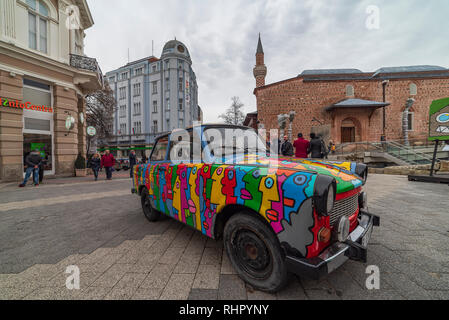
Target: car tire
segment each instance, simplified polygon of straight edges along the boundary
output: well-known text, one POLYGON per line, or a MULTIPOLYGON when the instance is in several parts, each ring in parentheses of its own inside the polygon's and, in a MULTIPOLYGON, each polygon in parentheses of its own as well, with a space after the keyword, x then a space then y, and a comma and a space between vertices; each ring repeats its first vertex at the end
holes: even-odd
POLYGON ((284 287, 286 283, 288 274, 282 250, 274 232, 259 218, 245 212, 241 212, 232 216, 225 225, 224 232, 224 245, 230 261, 240 278, 256 289, 271 293, 275 293, 284 287))
POLYGON ((141 194, 141 203, 143 212, 145 216, 150 222, 154 222, 158 221, 160 217, 160 213, 155 210, 152 206, 150 201, 148 189, 147 188, 143 188, 141 194))

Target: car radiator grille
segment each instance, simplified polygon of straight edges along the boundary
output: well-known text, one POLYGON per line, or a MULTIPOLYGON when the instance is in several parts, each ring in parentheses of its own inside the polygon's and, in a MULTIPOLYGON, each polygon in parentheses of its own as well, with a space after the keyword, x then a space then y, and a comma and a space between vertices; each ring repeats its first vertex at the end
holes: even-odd
POLYGON ((356 213, 356 212, 358 208, 358 194, 356 194, 352 196, 335 202, 334 208, 333 209, 330 214, 330 225, 335 225, 338 221, 340 217, 345 216, 349 217, 356 213))

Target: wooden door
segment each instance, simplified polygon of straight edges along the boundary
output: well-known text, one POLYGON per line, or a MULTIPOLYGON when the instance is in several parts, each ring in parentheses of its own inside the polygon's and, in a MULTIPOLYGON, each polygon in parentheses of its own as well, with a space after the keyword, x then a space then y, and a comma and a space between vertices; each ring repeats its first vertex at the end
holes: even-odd
POLYGON ((341 130, 342 137, 341 142, 344 143, 350 143, 355 142, 355 127, 342 127, 341 130))

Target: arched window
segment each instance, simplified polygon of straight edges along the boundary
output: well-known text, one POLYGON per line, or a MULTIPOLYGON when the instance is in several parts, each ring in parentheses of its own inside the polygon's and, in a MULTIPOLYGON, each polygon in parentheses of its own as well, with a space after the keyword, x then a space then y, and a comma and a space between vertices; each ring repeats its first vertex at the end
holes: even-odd
POLYGON ((417 85, 413 83, 411 83, 410 86, 410 95, 417 95, 417 85))
POLYGON ((25 0, 28 6, 28 10, 29 34, 29 48, 32 49, 37 50, 44 53, 48 53, 48 36, 48 26, 49 10, 47 6, 41 1, 37 0, 25 0))
POLYGON ((347 85, 346 88, 346 96, 349 97, 353 97, 354 95, 354 87, 351 85, 347 85))

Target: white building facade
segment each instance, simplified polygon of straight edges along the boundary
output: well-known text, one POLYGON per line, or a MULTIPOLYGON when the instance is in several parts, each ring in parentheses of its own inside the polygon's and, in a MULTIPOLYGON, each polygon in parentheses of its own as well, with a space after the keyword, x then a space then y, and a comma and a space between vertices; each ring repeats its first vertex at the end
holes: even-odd
POLYGON ((129 63, 123 67, 107 73, 106 78, 113 91, 117 102, 117 109, 114 115, 113 131, 115 135, 109 142, 109 147, 120 146, 140 147, 152 145, 156 137, 175 128, 184 128, 192 126, 193 122, 198 120, 200 113, 198 103, 198 88, 195 74, 192 68, 192 61, 187 47, 179 41, 173 40, 166 43, 160 59, 153 56, 129 63))
POLYGON ((17 181, 23 178, 24 166, 24 159, 30 151, 38 149, 47 163, 44 168, 47 175, 69 176, 74 174, 74 163, 78 153, 86 155, 86 118, 85 95, 103 88, 103 76, 96 59, 84 56, 84 44, 85 30, 93 26, 94 22, 86 0, 0 0, 0 177, 0 181, 17 181), (68 118, 74 121, 69 129, 65 126, 68 118))

